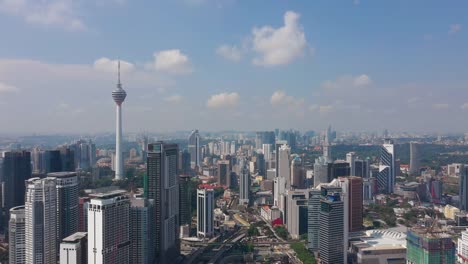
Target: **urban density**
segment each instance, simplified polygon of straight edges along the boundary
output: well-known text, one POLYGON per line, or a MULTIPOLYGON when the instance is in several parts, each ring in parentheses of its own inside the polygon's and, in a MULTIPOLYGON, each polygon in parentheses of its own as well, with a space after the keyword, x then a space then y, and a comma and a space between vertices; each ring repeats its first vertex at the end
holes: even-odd
POLYGON ((143 1, 109 0, 89 1, 49 0, 0 0, 0 31, 5 38, 0 45, 0 264, 223 264, 227 263, 318 264, 468 264, 468 37, 462 27, 468 23, 468 3, 430 1, 265 1, 205 0, 143 1), (108 55, 86 64, 89 56, 108 55), (145 57, 149 51, 155 57, 149 62, 145 57))

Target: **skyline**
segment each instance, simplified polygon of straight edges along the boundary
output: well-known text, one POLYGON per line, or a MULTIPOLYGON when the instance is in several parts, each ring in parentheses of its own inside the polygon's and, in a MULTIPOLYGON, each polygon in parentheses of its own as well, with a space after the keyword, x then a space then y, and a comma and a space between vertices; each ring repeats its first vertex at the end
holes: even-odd
POLYGON ((4 0, 0 2, 0 23, 9 26, 0 29, 10 40, 0 43, 0 110, 7 114, 0 115, 0 122, 7 124, 2 133, 86 133, 109 132, 114 129, 114 102, 108 97, 116 83, 117 60, 121 61, 123 82, 128 93, 123 113, 125 133, 143 131, 170 132, 198 128, 205 131, 236 130, 270 130, 274 128, 322 129, 331 124, 338 130, 375 131, 466 132, 468 128, 465 118, 468 114, 468 69, 466 65, 468 39, 464 26, 468 24, 463 11, 468 4, 461 2, 451 5, 434 1, 395 1, 391 3, 379 3, 368 1, 348 1, 335 5, 324 1, 279 3, 272 7, 265 1, 248 3, 232 0, 188 0, 151 2, 147 1, 101 0, 91 2, 60 0, 37 2, 29 0, 15 2, 4 0))

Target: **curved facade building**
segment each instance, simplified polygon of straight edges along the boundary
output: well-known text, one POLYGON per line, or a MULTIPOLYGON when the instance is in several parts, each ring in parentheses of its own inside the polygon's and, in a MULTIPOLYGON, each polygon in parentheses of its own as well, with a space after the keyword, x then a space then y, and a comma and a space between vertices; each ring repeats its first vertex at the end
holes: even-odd
POLYGON ((420 147, 418 143, 416 142, 411 142, 410 145, 410 167, 409 174, 412 175, 419 175, 419 171, 421 166, 420 163, 421 158, 420 157, 420 147))

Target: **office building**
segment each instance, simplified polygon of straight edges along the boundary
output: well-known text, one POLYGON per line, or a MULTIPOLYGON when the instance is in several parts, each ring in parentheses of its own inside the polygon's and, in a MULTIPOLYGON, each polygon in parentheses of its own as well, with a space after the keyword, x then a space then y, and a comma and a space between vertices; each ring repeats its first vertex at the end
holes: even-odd
POLYGON ((121 106, 125 99, 127 95, 125 91, 122 86, 120 79, 120 62, 119 60, 118 69, 118 80, 117 87, 112 93, 112 97, 116 105, 116 136, 115 155, 116 153, 115 162, 115 180, 123 180, 125 176, 124 175, 124 169, 123 150, 121 149, 122 139, 122 117, 121 106))
POLYGON ((155 238, 155 254, 156 262, 163 264, 175 259, 180 255, 179 236, 180 229, 179 218, 179 185, 177 165, 178 165, 178 144, 167 144, 162 141, 148 145, 147 170, 145 181, 145 197, 148 199, 153 199, 155 203, 154 208, 155 214, 154 218, 155 238))
POLYGON ((327 182, 331 182, 331 181, 340 177, 343 177, 350 176, 351 172, 350 166, 348 162, 340 160, 338 160, 332 163, 328 163, 327 182))
POLYGON ((131 205, 130 210, 130 239, 131 243, 130 250, 130 259, 132 264, 152 264, 154 260, 154 225, 153 227, 154 219, 154 201, 143 198, 130 198, 131 205))
POLYGON ((304 171, 303 167, 302 160, 300 157, 296 156, 297 157, 294 157, 291 163, 291 172, 290 174, 291 178, 290 180, 292 189, 304 189, 305 187, 305 182, 304 171))
POLYGON ((269 144, 274 145, 275 143, 275 135, 273 131, 258 131, 260 132, 256 132, 255 144, 255 148, 258 149, 262 149, 264 143, 265 144, 269 144))
POLYGON ((214 194, 213 190, 205 189, 198 189, 197 192, 197 236, 203 238, 207 238, 211 237, 214 233, 214 194))
POLYGON ((468 229, 462 232, 461 233, 461 237, 458 238, 457 245, 457 257, 458 263, 462 263, 464 264, 468 263, 468 229))
POLYGON ((26 244, 25 237, 26 233, 25 226, 25 206, 19 206, 11 209, 10 212, 9 230, 8 234, 9 252, 9 264, 26 264, 26 244))
POLYGON ((415 142, 410 142, 410 166, 409 173, 410 175, 419 176, 421 164, 420 163, 421 159, 420 154, 420 147, 419 143, 415 142))
POLYGON ((392 140, 385 140, 385 141, 381 149, 380 161, 379 168, 379 172, 377 176, 377 186, 379 193, 390 194, 394 192, 394 188, 396 175, 395 150, 395 148, 392 140))
POLYGON ((426 227, 416 227, 408 230, 407 235, 407 256, 406 254, 407 264, 429 264, 433 263, 456 264, 456 257, 455 252, 456 248, 450 235, 440 230, 426 227))
POLYGON ((326 186, 322 186, 321 190, 322 196, 320 210, 319 248, 319 251, 321 259, 321 263, 326 264, 347 263, 347 258, 345 252, 346 247, 344 237, 345 233, 344 226, 344 204, 341 196, 343 191, 340 187, 326 186))
POLYGON ((130 263, 130 247, 131 243, 130 238, 130 203, 125 191, 121 190, 117 190, 104 193, 97 193, 93 194, 89 204, 88 213, 88 264, 126 264, 130 263))
POLYGON ((370 177, 370 170, 369 163, 369 159, 361 160, 362 159, 358 159, 354 161, 354 174, 349 176, 355 176, 360 177, 366 179, 370 177))
MULTIPOLYGON (((75 167, 74 158, 75 153, 67 146, 62 146, 57 149, 61 152, 60 153, 61 167, 62 171, 75 171, 75 167)), ((95 148, 91 148, 91 151, 96 148, 94 147, 95 148)), ((90 153, 91 157, 93 157, 92 153, 90 153)))
POLYGON ((270 144, 263 144, 262 147, 265 161, 268 163, 269 162, 273 159, 273 147, 274 143, 270 144))
POLYGON ((246 160, 244 160, 240 162, 241 170, 239 177, 240 183, 240 190, 239 203, 242 204, 249 204, 250 189, 251 183, 250 175, 246 160))
POLYGON ((218 161, 218 168, 217 172, 218 178, 218 185, 220 186, 224 186, 228 188, 232 187, 231 186, 231 177, 230 162, 227 160, 222 160, 218 161))
POLYGON ((79 218, 79 199, 78 195, 79 191, 79 184, 77 174, 74 172, 57 172, 46 175, 50 178, 55 180, 56 184, 57 214, 57 238, 61 240, 77 232, 78 232, 79 218))
POLYGON ((320 214, 321 198, 322 198, 320 189, 313 189, 309 191, 308 208, 308 249, 315 252, 319 250, 319 242, 320 220, 320 214))
POLYGON ((315 160, 314 167, 314 182, 313 184, 316 188, 319 184, 323 183, 327 183, 329 182, 328 177, 328 164, 329 164, 325 158, 326 157, 320 156, 315 160))
POLYGON ((344 190, 343 193, 348 200, 348 206, 346 215, 348 215, 348 221, 349 232, 357 232, 363 230, 363 182, 362 178, 354 176, 346 177, 340 179, 341 182, 345 184, 345 186, 342 186, 344 190))
POLYGON ((87 228, 88 220, 87 222, 88 216, 88 208, 90 200, 90 198, 88 197, 79 197, 78 208, 78 232, 87 232, 87 228))
POLYGON ((54 179, 48 178, 43 179, 37 178, 32 178, 26 181, 25 219, 26 233, 25 239, 26 243, 26 263, 34 263, 41 264, 56 263, 57 259, 57 215, 56 184, 54 179))
POLYGON ((290 234, 293 239, 299 239, 303 235, 308 233, 308 210, 309 190, 303 189, 305 190, 288 190, 287 193, 287 228, 290 234))
POLYGON ((201 140, 200 135, 198 130, 193 130, 189 136, 188 141, 188 151, 190 155, 190 164, 192 169, 199 168, 200 168, 202 159, 201 156, 201 140))
POLYGON ((276 177, 279 177, 280 172, 279 169, 279 163, 280 157, 279 159, 280 153, 280 148, 284 147, 283 146, 287 147, 287 142, 282 140, 279 140, 275 142, 275 157, 274 161, 276 170, 276 177))
POLYGON ((25 181, 31 178, 32 173, 31 158, 30 152, 22 151, 17 151, 13 152, 5 152, 3 162, 3 171, 4 191, 3 195, 4 199, 4 211, 6 214, 6 219, 9 219, 9 210, 14 207, 21 206, 25 205, 25 194, 26 190, 25 185, 25 181))
POLYGON ((460 169, 459 186, 459 190, 460 208, 461 210, 468 211, 468 166, 463 165, 460 169))
POLYGON ((191 180, 190 176, 186 175, 180 175, 179 178, 179 199, 180 221, 180 225, 190 225, 192 221, 192 207, 191 209, 192 194, 194 190, 192 190, 191 181, 191 180))
POLYGON ((87 232, 77 232, 63 239, 60 245, 60 264, 88 264, 87 257, 87 232))
POLYGON ((191 173, 190 157, 190 153, 186 150, 185 149, 179 152, 179 173, 183 175, 190 175, 191 173))
POLYGON ((351 152, 346 154, 346 162, 349 164, 350 168, 350 174, 347 176, 356 176, 356 168, 355 164, 356 156, 355 152, 351 152))

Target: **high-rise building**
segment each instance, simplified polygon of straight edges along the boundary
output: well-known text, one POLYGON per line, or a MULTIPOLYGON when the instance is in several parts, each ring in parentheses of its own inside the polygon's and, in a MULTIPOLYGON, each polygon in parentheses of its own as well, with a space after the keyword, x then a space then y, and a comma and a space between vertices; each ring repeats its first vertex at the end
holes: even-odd
POLYGON ((344 214, 348 216, 348 224, 349 232, 357 232, 363 230, 363 183, 362 178, 354 176, 346 177, 340 179, 341 182, 345 184, 345 186, 342 186, 344 190, 343 193, 346 197, 348 205, 348 208, 345 208, 346 213, 344 214))
POLYGON ((179 152, 179 173, 183 175, 190 175, 191 171, 190 158, 190 153, 186 150, 185 149, 179 152))
POLYGON ((248 168, 246 160, 242 160, 240 165, 241 169, 239 177, 240 185, 240 190, 239 203, 242 204, 249 204, 250 186, 251 185, 249 169, 248 168))
POLYGON ((179 205, 180 225, 190 225, 192 221, 192 212, 191 203, 193 190, 192 189, 190 176, 186 175, 180 175, 179 178, 179 205))
POLYGON ((4 208, 6 215, 6 219, 10 219, 8 215, 10 209, 17 206, 21 206, 25 204, 25 194, 26 190, 25 185, 25 181, 31 178, 32 173, 31 158, 30 152, 22 151, 16 151, 14 152, 8 152, 4 153, 3 168, 4 194, 3 192, 4 202, 4 208))
POLYGON ((327 182, 331 182, 331 181, 340 177, 350 176, 351 172, 350 166, 347 162, 340 160, 338 160, 332 163, 328 163, 327 180, 327 182))
POLYGON ((256 132, 255 145, 256 149, 262 149, 264 143, 265 144, 271 144, 271 145, 275 144, 275 135, 273 131, 258 131, 260 132, 256 132))
POLYGON ((60 245, 60 264, 88 264, 87 257, 87 232, 77 232, 63 239, 60 245))
POLYGON ((344 240, 344 204, 341 195, 342 195, 342 191, 341 187, 323 186, 321 187, 322 196, 320 210, 319 248, 321 263, 327 264, 342 263, 346 263, 346 256, 344 248, 345 241, 344 240))
POLYGON ((112 93, 112 97, 116 105, 116 145, 115 149, 116 153, 115 177, 116 180, 120 180, 124 179, 124 171, 123 150, 121 149, 122 133, 122 117, 121 106, 125 99, 127 95, 125 91, 122 86, 120 79, 120 60, 118 66, 118 80, 117 87, 112 93))
POLYGON ((225 187, 230 188, 231 186, 231 177, 230 162, 227 160, 222 160, 218 161, 218 172, 217 170, 218 177, 218 185, 223 186, 227 186, 225 187))
POLYGON ((199 168, 200 168, 202 159, 201 156, 201 145, 201 140, 200 135, 198 130, 193 130, 189 136, 188 141, 188 152, 190 153, 190 157, 191 161, 190 160, 191 167, 192 169, 199 168))
POLYGON ((316 159, 314 165, 314 184, 313 184, 316 188, 319 184, 323 183, 327 183, 329 182, 328 175, 328 164, 329 164, 325 158, 326 157, 321 156, 316 159))
POLYGON ((207 238, 211 237, 214 233, 214 194, 213 190, 205 189, 198 189, 197 192, 197 233, 198 237, 207 238))
POLYGON ((358 159, 354 161, 354 174, 350 175, 353 176, 357 176, 365 179, 370 177, 369 159, 363 160, 358 159))
POLYGON ((153 199, 155 203, 154 207, 155 213, 154 220, 155 236, 155 257, 158 263, 162 264, 167 263, 177 258, 180 254, 179 237, 180 228, 179 221, 179 204, 178 165, 178 144, 167 144, 162 141, 148 145, 147 171, 145 181, 145 197, 149 199, 153 199))
POLYGON ((89 204, 88 215, 88 264, 126 264, 130 263, 130 247, 131 243, 130 238, 130 203, 125 191, 121 190, 117 190, 104 193, 99 193, 93 194, 89 204))
POLYGON ((350 168, 350 175, 348 176, 356 176, 356 168, 355 164, 356 156, 355 152, 351 152, 346 154, 346 162, 349 164, 350 168))
POLYGON ((290 177, 291 175, 290 183, 291 181, 291 187, 295 189, 304 189, 305 187, 305 182, 304 171, 302 163, 302 159, 297 156, 292 160, 291 165, 291 172, 290 177))
POLYGON ((58 148, 59 152, 60 150, 61 160, 62 168, 61 166, 62 171, 75 171, 74 156, 74 152, 67 146, 62 146, 58 148))
POLYGON ((407 264, 429 264, 433 263, 454 264, 456 263, 456 257, 455 252, 456 248, 453 242, 451 235, 440 230, 434 230, 436 229, 429 230, 425 227, 416 227, 408 230, 407 235, 407 264))
POLYGON ((462 263, 464 264, 468 263, 468 229, 462 232, 461 233, 461 237, 458 238, 457 245, 457 255, 458 263, 462 263))
POLYGON ((461 210, 468 211, 468 166, 462 165, 460 169, 459 186, 460 208, 461 210))
POLYGON ((287 146, 287 141, 281 140, 279 140, 275 142, 275 163, 276 173, 276 177, 279 177, 279 165, 278 167, 279 159, 280 151, 279 151, 282 146, 287 146))
POLYGON ((309 191, 308 210, 308 249, 311 251, 319 251, 319 241, 320 219, 320 214, 321 198, 322 198, 320 189, 313 189, 309 191))
POLYGON ((57 238, 61 240, 77 232, 78 232, 79 216, 79 201, 78 192, 79 194, 78 178, 76 172, 57 172, 53 173, 49 173, 47 176, 55 180, 56 184, 57 214, 57 238))
POLYGON ((25 226, 25 206, 19 206, 11 209, 10 211, 9 232, 8 231, 9 239, 8 238, 9 246, 9 264, 26 264, 26 244, 25 237, 26 233, 25 226))
POLYGON ((154 260, 154 200, 149 200, 145 198, 131 198, 130 218, 130 239, 131 243, 130 250, 130 259, 132 264, 152 264, 154 260))
POLYGON ((308 230, 308 210, 309 190, 305 189, 301 190, 287 190, 287 228, 290 234, 293 239, 299 239, 302 235, 307 234, 308 230))
POLYGON ((56 263, 57 259, 57 212, 56 189, 56 184, 54 179, 48 178, 43 179, 37 178, 31 178, 26 183, 25 219, 26 233, 25 239, 26 243, 26 263, 34 263, 41 264, 56 263))
POLYGON ((410 165, 409 174, 411 175, 415 175, 415 176, 419 175, 420 167, 421 167, 420 162, 420 149, 419 151, 420 146, 419 143, 415 142, 410 142, 410 165))
POLYGON ((88 197, 79 197, 78 210, 78 232, 87 232, 88 220, 88 208, 90 200, 90 198, 88 197))
POLYGON ((377 176, 377 185, 379 193, 384 193, 389 194, 393 193, 394 189, 396 175, 395 152, 395 148, 392 140, 385 140, 385 141, 381 149, 380 161, 379 168, 379 172, 377 176))

